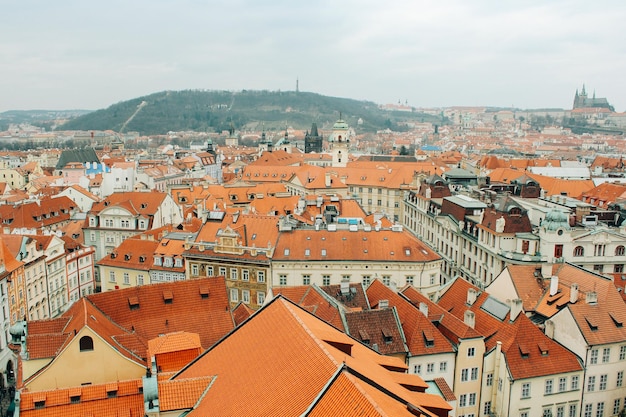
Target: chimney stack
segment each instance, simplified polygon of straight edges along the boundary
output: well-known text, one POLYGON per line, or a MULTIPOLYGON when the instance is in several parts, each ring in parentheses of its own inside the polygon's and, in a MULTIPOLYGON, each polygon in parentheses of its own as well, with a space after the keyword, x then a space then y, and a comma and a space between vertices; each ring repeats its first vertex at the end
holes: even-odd
POLYGON ((570 298, 569 302, 572 303, 572 304, 577 302, 579 293, 579 286, 577 283, 573 283, 570 288, 570 298))
POLYGON ((423 302, 420 302, 419 305, 419 309, 422 314, 424 314, 424 316, 428 317, 429 310, 427 304, 423 302))
POLYGON ((330 172, 326 172, 325 175, 325 187, 330 187, 331 185, 331 174, 330 172))
POLYGON ((515 321, 522 310, 522 300, 518 298, 511 300, 510 308, 511 306, 510 315, 510 320, 511 322, 515 321))
POLYGON ((548 262, 541 264, 541 274, 543 278, 547 278, 551 276, 552 276, 553 264, 548 262))
POLYGON ((472 328, 475 328, 475 313, 469 310, 466 310, 464 314, 464 323, 468 326, 472 328))
POLYGON ((469 288, 467 294, 467 304, 470 306, 472 306, 476 300, 477 298, 477 291, 473 288, 469 288))
POLYGON ((558 291, 558 276, 555 275, 551 277, 550 284, 550 291, 549 295, 552 296, 556 295, 558 291))
POLYGON ((545 335, 551 339, 555 338, 554 337, 554 330, 555 326, 553 321, 551 320, 547 320, 545 323, 545 335))

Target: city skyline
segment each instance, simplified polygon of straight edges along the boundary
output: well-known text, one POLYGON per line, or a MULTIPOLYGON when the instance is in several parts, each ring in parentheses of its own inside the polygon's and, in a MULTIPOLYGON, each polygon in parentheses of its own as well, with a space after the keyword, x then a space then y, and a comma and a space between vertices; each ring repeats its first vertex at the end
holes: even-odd
POLYGON ((300 91, 385 103, 405 102, 414 107, 489 106, 528 108, 571 108, 575 90, 585 84, 589 95, 605 96, 618 112, 626 110, 626 83, 621 76, 626 68, 626 48, 616 35, 626 12, 626 4, 606 0, 599 5, 580 1, 530 2, 512 5, 489 1, 471 2, 342 2, 338 4, 320 1, 296 5, 274 1, 261 5, 245 0, 223 4, 148 2, 142 0, 127 4, 118 1, 86 5, 79 2, 44 3, 20 2, 8 6, 0 33, 6 41, 0 46, 4 59, 2 63, 0 111, 26 109, 100 109, 122 101, 165 90, 203 89, 218 90, 294 90, 298 78, 300 91))

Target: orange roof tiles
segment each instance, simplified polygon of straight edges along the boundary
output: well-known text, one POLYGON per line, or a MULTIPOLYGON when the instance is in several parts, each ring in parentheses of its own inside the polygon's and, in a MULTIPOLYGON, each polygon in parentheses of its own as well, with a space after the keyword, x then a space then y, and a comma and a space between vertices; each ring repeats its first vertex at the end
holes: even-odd
POLYGON ((159 409, 163 412, 193 408, 202 397, 206 393, 214 379, 214 376, 201 376, 203 377, 185 379, 169 380, 163 381, 158 384, 159 396, 159 409))
POLYGON ((376 306, 381 300, 388 300, 390 308, 392 306, 396 308, 401 321, 408 348, 411 355, 416 356, 429 354, 453 352, 454 349, 449 340, 442 335, 431 322, 429 318, 424 315, 406 299, 402 297, 383 284, 378 280, 374 280, 367 290, 367 295, 372 306, 376 306), (433 340, 432 344, 427 344, 423 336, 423 330, 429 330, 433 336, 433 340))
POLYGON ((20 401, 20 416, 27 417, 83 417, 87 416, 110 417, 118 417, 122 416, 139 417, 144 415, 144 408, 142 386, 142 381, 140 380, 119 381, 113 389, 117 392, 113 398, 109 393, 112 388, 107 388, 107 384, 93 385, 48 391, 30 392, 22 390, 20 401))
POLYGON ((485 342, 487 351, 494 349, 498 341, 502 343, 502 351, 505 355, 511 376, 515 379, 529 378, 583 370, 582 366, 577 356, 555 341, 547 337, 522 311, 514 321, 510 323, 508 311, 502 321, 490 313, 483 307, 490 294, 482 292, 466 281, 457 277, 438 301, 440 306, 462 320, 467 309, 475 313, 475 329, 486 338, 485 342), (479 292, 476 301, 470 306, 466 305, 468 289, 472 288, 479 292), (548 348, 548 354, 543 355, 537 344, 539 343, 548 348))
MULTIPOLYGON (((450 410, 449 406, 442 398, 427 394, 411 391, 399 384, 394 378, 395 373, 377 365, 381 359, 383 363, 405 370, 406 366, 401 359, 382 356, 281 297, 277 297, 229 335, 176 375, 172 379, 191 378, 211 375, 215 376, 215 381, 189 416, 222 415, 242 415, 246 414, 291 416, 300 415, 320 404, 320 411, 327 409, 324 401, 338 405, 332 415, 351 415, 351 404, 342 404, 337 402, 345 390, 334 391, 332 384, 340 374, 363 375, 350 381, 365 390, 388 415, 397 415, 390 410, 397 410, 409 403, 433 409, 450 410), (375 381, 376 387, 366 381, 375 381)), ((418 387, 424 384, 419 376, 411 375, 418 387)), ((363 402, 364 409, 372 409, 363 402)))

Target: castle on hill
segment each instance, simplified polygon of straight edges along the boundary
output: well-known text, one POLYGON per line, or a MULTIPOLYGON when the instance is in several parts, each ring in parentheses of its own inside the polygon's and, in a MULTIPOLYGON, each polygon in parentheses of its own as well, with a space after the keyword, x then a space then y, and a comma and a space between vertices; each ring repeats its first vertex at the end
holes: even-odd
POLYGON ((582 90, 579 94, 578 88, 576 91, 573 104, 573 109, 584 108, 604 108, 608 109, 612 112, 614 112, 614 107, 609 104, 607 98, 596 98, 594 90, 593 97, 589 98, 586 91, 585 85, 583 84, 582 90))

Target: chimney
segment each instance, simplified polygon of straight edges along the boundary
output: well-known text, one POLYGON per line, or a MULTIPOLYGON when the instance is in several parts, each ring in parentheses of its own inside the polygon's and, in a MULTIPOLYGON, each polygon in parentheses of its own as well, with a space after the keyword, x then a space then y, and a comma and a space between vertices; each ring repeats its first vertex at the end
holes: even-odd
POLYGON ((326 172, 325 175, 325 187, 330 187, 331 185, 331 174, 330 172, 326 172))
POLYGON ((570 298, 569 302, 572 303, 572 304, 577 302, 579 293, 579 285, 576 283, 572 283, 570 289, 570 298))
POLYGON ((593 291, 588 291, 586 294, 586 303, 589 304, 597 304, 597 292, 593 291))
POLYGON ((419 309, 422 314, 424 314, 424 316, 428 317, 429 310, 427 304, 423 302, 420 302, 419 305, 419 309))
POLYGON ((469 306, 473 305, 476 300, 477 296, 477 291, 473 288, 469 288, 467 294, 467 303, 469 306))
POLYGON ((546 278, 552 276, 553 263, 548 263, 543 263, 541 266, 541 274, 543 278, 546 278))
POLYGON ((551 277, 550 284, 550 290, 549 295, 552 296, 556 295, 558 291, 558 276, 555 275, 551 277))
POLYGON ((466 310, 464 314, 464 323, 468 326, 472 328, 475 328, 475 313, 469 310, 466 310))
POLYGON ((510 307, 511 308, 510 313, 510 320, 511 322, 515 321, 522 310, 522 300, 518 298, 516 299, 511 300, 510 307))
POLYGON ((547 320, 545 323, 545 335, 551 339, 555 338, 554 337, 554 330, 555 326, 553 321, 551 320, 547 320))

